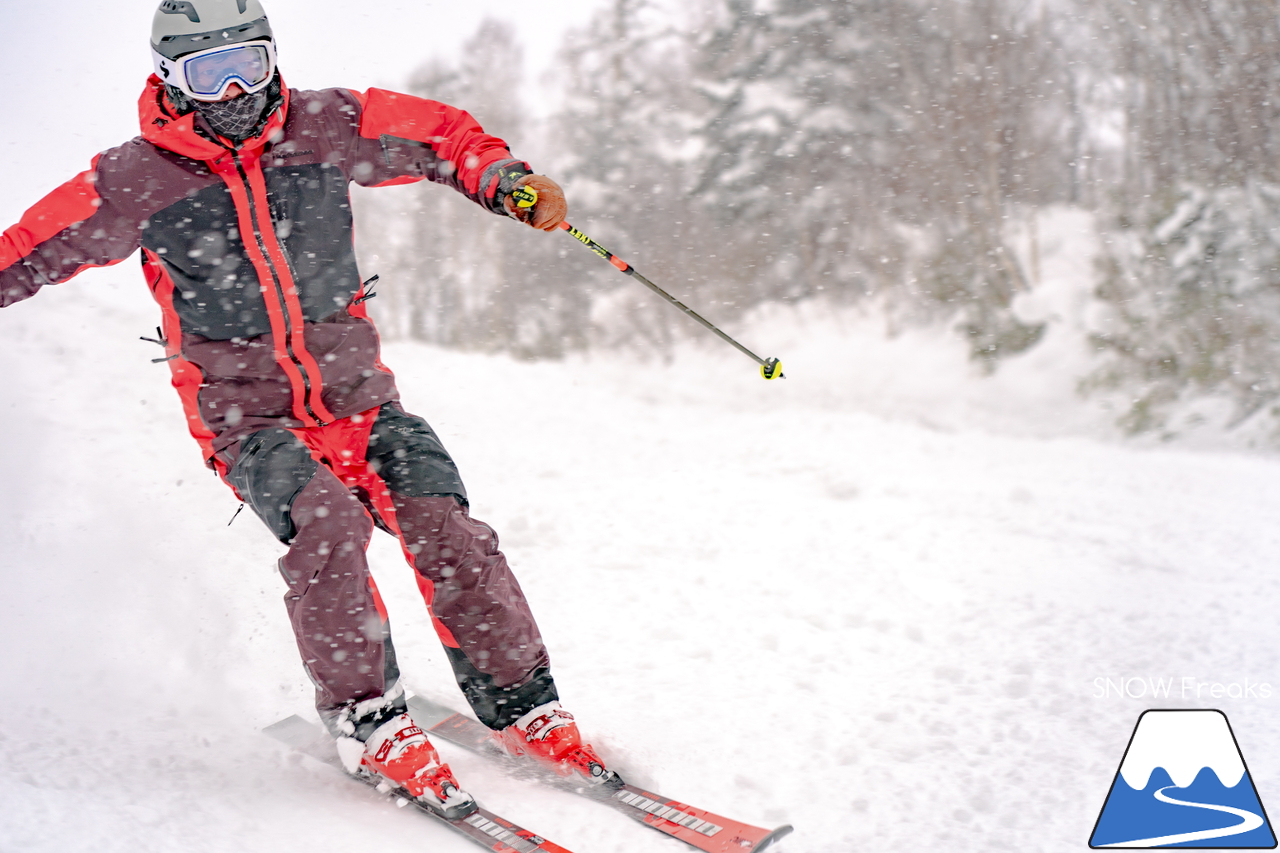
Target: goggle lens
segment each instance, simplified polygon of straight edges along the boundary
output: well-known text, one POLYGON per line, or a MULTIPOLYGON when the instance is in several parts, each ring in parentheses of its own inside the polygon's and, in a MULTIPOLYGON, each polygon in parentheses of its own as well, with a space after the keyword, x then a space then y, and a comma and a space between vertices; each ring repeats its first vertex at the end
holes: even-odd
POLYGON ((272 72, 270 58, 267 50, 263 45, 253 44, 237 46, 189 58, 184 64, 184 73, 191 93, 198 97, 216 97, 231 81, 238 81, 247 89, 259 86, 267 81, 272 72))

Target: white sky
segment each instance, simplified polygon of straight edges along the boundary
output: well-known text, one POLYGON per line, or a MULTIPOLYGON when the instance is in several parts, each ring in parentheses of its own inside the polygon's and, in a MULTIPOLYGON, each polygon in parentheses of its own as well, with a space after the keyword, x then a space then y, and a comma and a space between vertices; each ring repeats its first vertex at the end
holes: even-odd
MULTIPOLYGON (((137 136, 136 100, 151 66, 148 44, 151 20, 159 0, 71 0, 55 3, 23 3, 0 0, 0 69, 4 83, 0 90, 0 230, 13 223, 28 206, 61 181, 86 168, 93 154, 137 136)), ((584 24, 602 0, 398 0, 355 2, 333 0, 262 0, 279 43, 281 68, 289 85, 299 88, 401 86, 409 71, 431 55, 452 56, 487 15, 514 23, 525 45, 526 64, 534 82, 550 67, 565 30, 584 24)))

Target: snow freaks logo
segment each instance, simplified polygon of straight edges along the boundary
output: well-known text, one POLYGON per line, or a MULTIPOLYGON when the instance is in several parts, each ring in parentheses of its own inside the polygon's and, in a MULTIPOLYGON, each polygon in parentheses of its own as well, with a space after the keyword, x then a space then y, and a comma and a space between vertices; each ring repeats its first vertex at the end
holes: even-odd
POLYGON ((1275 849, 1277 842, 1225 714, 1216 710, 1149 710, 1141 714, 1090 839, 1090 848, 1136 848, 1193 847, 1223 849, 1275 849))
POLYGON ((1194 677, 1186 676, 1179 678, 1145 676, 1147 677, 1095 678, 1093 698, 1098 699, 1120 698, 1125 699, 1167 699, 1171 698, 1189 700, 1232 698, 1237 699, 1271 699, 1276 693, 1269 683, 1254 682, 1246 678, 1243 682, 1222 683, 1201 681, 1194 677))

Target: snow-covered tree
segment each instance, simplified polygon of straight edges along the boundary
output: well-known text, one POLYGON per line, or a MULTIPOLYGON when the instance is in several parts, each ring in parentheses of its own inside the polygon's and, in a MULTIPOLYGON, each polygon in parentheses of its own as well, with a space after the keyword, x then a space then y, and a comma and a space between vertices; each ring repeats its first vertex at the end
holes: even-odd
MULTIPOLYGON (((365 196, 363 226, 371 235, 369 254, 377 256, 377 270, 382 276, 378 298, 370 306, 389 326, 412 338, 464 349, 513 352, 528 357, 556 356, 583 343, 587 313, 585 297, 547 265, 550 237, 484 211, 457 193, 424 182, 402 190, 377 190, 365 196)), ((435 58, 418 67, 407 88, 410 94, 459 106, 471 113, 488 132, 505 139, 516 156, 529 157, 536 169, 548 169, 527 151, 536 147, 536 127, 523 96, 525 80, 522 49, 510 24, 487 19, 462 48, 459 60, 451 62, 435 58)))
POLYGON ((968 0, 940 5, 914 0, 826 3, 815 0, 722 0, 714 28, 701 43, 698 82, 711 107, 703 126, 704 160, 699 189, 709 210, 731 226, 736 256, 748 258, 765 290, 755 298, 801 298, 823 292, 853 299, 874 292, 894 292, 931 316, 943 312, 959 314, 976 356, 990 358, 1024 349, 1038 339, 1039 329, 1021 326, 1008 309, 1013 295, 1030 283, 1005 238, 1007 221, 1021 209, 1065 199, 1072 174, 1065 138, 1079 122, 1072 116, 1064 58, 1046 7, 1009 0, 968 0))
POLYGON ((1124 423, 1136 431, 1163 428, 1175 402, 1205 395, 1223 397, 1234 406, 1236 423, 1261 412, 1280 423, 1280 381, 1275 368, 1280 356, 1280 96, 1280 15, 1275 4, 1225 0, 1171 0, 1156 5, 1106 0, 1107 28, 1121 90, 1124 121, 1123 171, 1104 224, 1108 237, 1099 296, 1113 307, 1113 319, 1095 337, 1107 360, 1091 381, 1092 388, 1121 389, 1133 401, 1124 423))
MULTIPOLYGON (((612 0, 602 5, 585 26, 568 34, 555 71, 563 104, 550 124, 556 166, 566 185, 572 222, 675 293, 702 292, 705 270, 697 210, 688 197, 694 107, 689 80, 689 41, 674 23, 670 9, 651 0, 612 0)), ((560 251, 566 270, 593 295, 593 340, 602 344, 664 350, 685 320, 646 290, 622 278, 596 258, 570 247, 560 251)))

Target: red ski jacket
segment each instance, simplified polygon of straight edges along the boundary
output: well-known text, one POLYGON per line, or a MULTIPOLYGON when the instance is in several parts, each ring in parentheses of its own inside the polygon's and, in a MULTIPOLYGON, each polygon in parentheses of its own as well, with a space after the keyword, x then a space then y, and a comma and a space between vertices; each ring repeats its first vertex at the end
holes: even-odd
POLYGON ((218 138, 195 112, 179 116, 153 74, 139 102, 142 136, 95 157, 90 168, 46 196, 0 237, 0 308, 29 297, 44 285, 61 283, 85 268, 117 263, 141 247, 144 274, 161 311, 166 355, 193 434, 211 467, 223 467, 214 454, 251 432, 268 427, 317 427, 397 399, 393 376, 380 362, 377 334, 363 307, 361 278, 355 262, 349 184, 383 186, 430 180, 451 186, 492 212, 502 213, 499 183, 503 173, 528 174, 528 165, 512 158, 503 140, 486 134, 469 114, 444 104, 382 90, 283 90, 284 100, 260 135, 236 147, 218 138))

